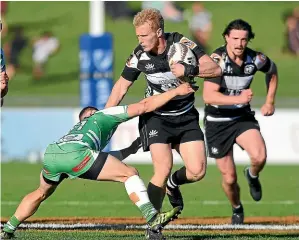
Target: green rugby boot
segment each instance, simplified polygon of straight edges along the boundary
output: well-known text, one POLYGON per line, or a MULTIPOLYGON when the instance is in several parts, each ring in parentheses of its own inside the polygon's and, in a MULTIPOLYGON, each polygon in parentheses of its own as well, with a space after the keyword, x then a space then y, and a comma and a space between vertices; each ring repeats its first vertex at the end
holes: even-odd
POLYGON ((177 217, 181 212, 181 208, 182 207, 178 206, 167 212, 159 213, 156 214, 148 223, 149 228, 153 231, 155 232, 159 232, 171 221, 177 218, 177 217))

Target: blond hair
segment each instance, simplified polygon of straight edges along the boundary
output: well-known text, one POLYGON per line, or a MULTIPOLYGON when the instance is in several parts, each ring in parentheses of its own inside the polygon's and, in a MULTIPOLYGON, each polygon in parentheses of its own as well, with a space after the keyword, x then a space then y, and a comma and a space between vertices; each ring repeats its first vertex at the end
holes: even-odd
POLYGON ((147 22, 151 27, 154 30, 158 30, 160 27, 164 33, 164 20, 159 10, 152 8, 147 8, 149 9, 145 9, 140 12, 138 12, 135 16, 133 20, 133 25, 136 27, 138 27, 142 25, 147 22))

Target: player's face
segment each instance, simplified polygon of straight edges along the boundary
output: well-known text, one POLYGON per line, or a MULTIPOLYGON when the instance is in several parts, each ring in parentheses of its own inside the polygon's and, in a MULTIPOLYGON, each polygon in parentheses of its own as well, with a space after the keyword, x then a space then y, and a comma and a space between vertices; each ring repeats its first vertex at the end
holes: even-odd
POLYGON ((243 54, 246 47, 248 43, 248 31, 242 30, 236 30, 234 29, 230 31, 229 35, 227 35, 225 36, 227 44, 228 49, 235 55, 237 56, 241 56, 243 54))
POLYGON ((158 36, 157 31, 155 31, 151 28, 150 24, 146 22, 146 23, 137 27, 136 28, 136 35, 138 39, 139 44, 141 45, 144 51, 148 52, 152 50, 157 47, 158 43, 158 36))
POLYGON ((87 109, 80 118, 80 122, 81 121, 84 119, 89 117, 93 115, 96 111, 95 109, 87 109))

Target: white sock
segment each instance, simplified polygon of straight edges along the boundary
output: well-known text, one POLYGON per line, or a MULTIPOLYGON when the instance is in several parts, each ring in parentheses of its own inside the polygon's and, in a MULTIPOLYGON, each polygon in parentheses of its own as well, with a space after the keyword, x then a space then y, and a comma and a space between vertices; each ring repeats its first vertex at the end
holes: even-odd
POLYGON ((249 167, 249 174, 251 178, 258 178, 258 176, 254 176, 251 172, 249 167))
POLYGON ((147 190, 141 178, 137 175, 136 175, 129 177, 125 182, 125 187, 127 192, 129 196, 133 193, 135 193, 139 199, 140 200, 134 203, 139 207, 142 205, 150 202, 147 192, 147 190))
POLYGON ((158 213, 150 201, 147 192, 147 190, 143 182, 138 175, 136 175, 129 177, 125 182, 125 187, 130 198, 140 210, 142 214, 148 223, 157 213, 158 213))

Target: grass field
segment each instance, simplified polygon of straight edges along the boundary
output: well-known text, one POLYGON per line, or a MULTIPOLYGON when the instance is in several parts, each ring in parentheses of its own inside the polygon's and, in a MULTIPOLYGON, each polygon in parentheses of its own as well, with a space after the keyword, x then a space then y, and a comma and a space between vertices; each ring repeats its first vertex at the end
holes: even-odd
MULTIPOLYGON (((92 224, 95 218, 122 218, 124 222, 136 218, 141 216, 138 210, 129 200, 122 184, 105 182, 93 182, 85 180, 65 180, 50 199, 43 203, 38 211, 31 220, 36 220, 48 218, 47 222, 55 223, 54 218, 59 217, 80 222, 80 217, 87 217, 92 224)), ((238 166, 239 182, 241 189, 241 196, 245 210, 245 223, 250 224, 255 223, 255 218, 266 217, 278 217, 279 224, 284 224, 284 216, 297 216, 297 225, 299 221, 299 198, 298 165, 290 166, 279 166, 267 165, 261 176, 264 193, 262 201, 256 204, 249 195, 248 187, 242 174, 243 166, 238 166)), ((181 189, 185 199, 185 208, 179 219, 195 219, 204 217, 208 221, 217 217, 224 223, 228 223, 231 215, 231 209, 221 189, 221 179, 215 165, 209 165, 206 177, 201 182, 184 186, 181 189)), ((13 163, 1 163, 1 218, 6 219, 14 212, 17 205, 24 195, 38 186, 38 176, 41 169, 41 164, 13 163)), ((299 231, 276 231, 270 230, 266 231, 244 230, 179 230, 165 231, 167 239, 266 239, 299 239, 299 231)), ((97 230, 75 231, 59 231, 39 230, 19 231, 17 236, 22 239, 143 239, 143 231, 139 229, 135 231, 101 231, 97 230)), ((153 168, 149 165, 135 165, 146 183, 150 180, 153 168)), ((167 209, 171 207, 165 198, 163 209, 167 209)), ((180 166, 176 165, 174 170, 180 166)), ((256 220, 257 225, 260 220, 256 220)))
MULTIPOLYGON (((6 105, 68 105, 75 106, 79 104, 78 41, 80 34, 88 32, 88 2, 10 2, 7 20, 10 27, 20 24, 24 26, 26 35, 31 38, 48 29, 54 32, 61 42, 61 51, 50 60, 47 67, 48 75, 38 82, 33 81, 31 75, 32 64, 31 59, 31 48, 27 48, 22 54, 21 61, 22 68, 10 85, 10 92, 6 100, 6 105)), ((250 46, 265 52, 277 63, 281 82, 278 93, 279 98, 288 106, 299 97, 298 90, 299 82, 294 80, 299 79, 299 60, 287 54, 283 56, 281 49, 283 45, 284 27, 281 13, 299 4, 295 2, 205 2, 206 7, 213 15, 213 32, 210 44, 212 50, 223 43, 221 33, 228 22, 235 18, 243 18, 252 24, 256 37, 250 46)), ((115 44, 115 80, 119 77, 125 61, 137 43, 131 20, 122 20, 114 21, 106 16, 106 31, 113 32, 115 44), (124 47, 123 40, 126 39, 124 47)), ((130 102, 134 99, 142 97, 145 86, 145 82, 141 77, 130 90, 125 102, 130 102)), ((166 31, 178 31, 189 37, 188 24, 185 20, 183 23, 176 23, 166 22, 166 31)), ((253 84, 254 96, 263 96, 265 92, 265 86, 262 74, 258 74, 253 84)), ((179 2, 182 7, 190 8, 190 2, 179 2)), ((129 2, 137 10, 140 6, 140 2, 129 2)), ((202 85, 201 80, 198 85, 202 85)), ((201 95, 200 91, 196 94, 201 95)))

